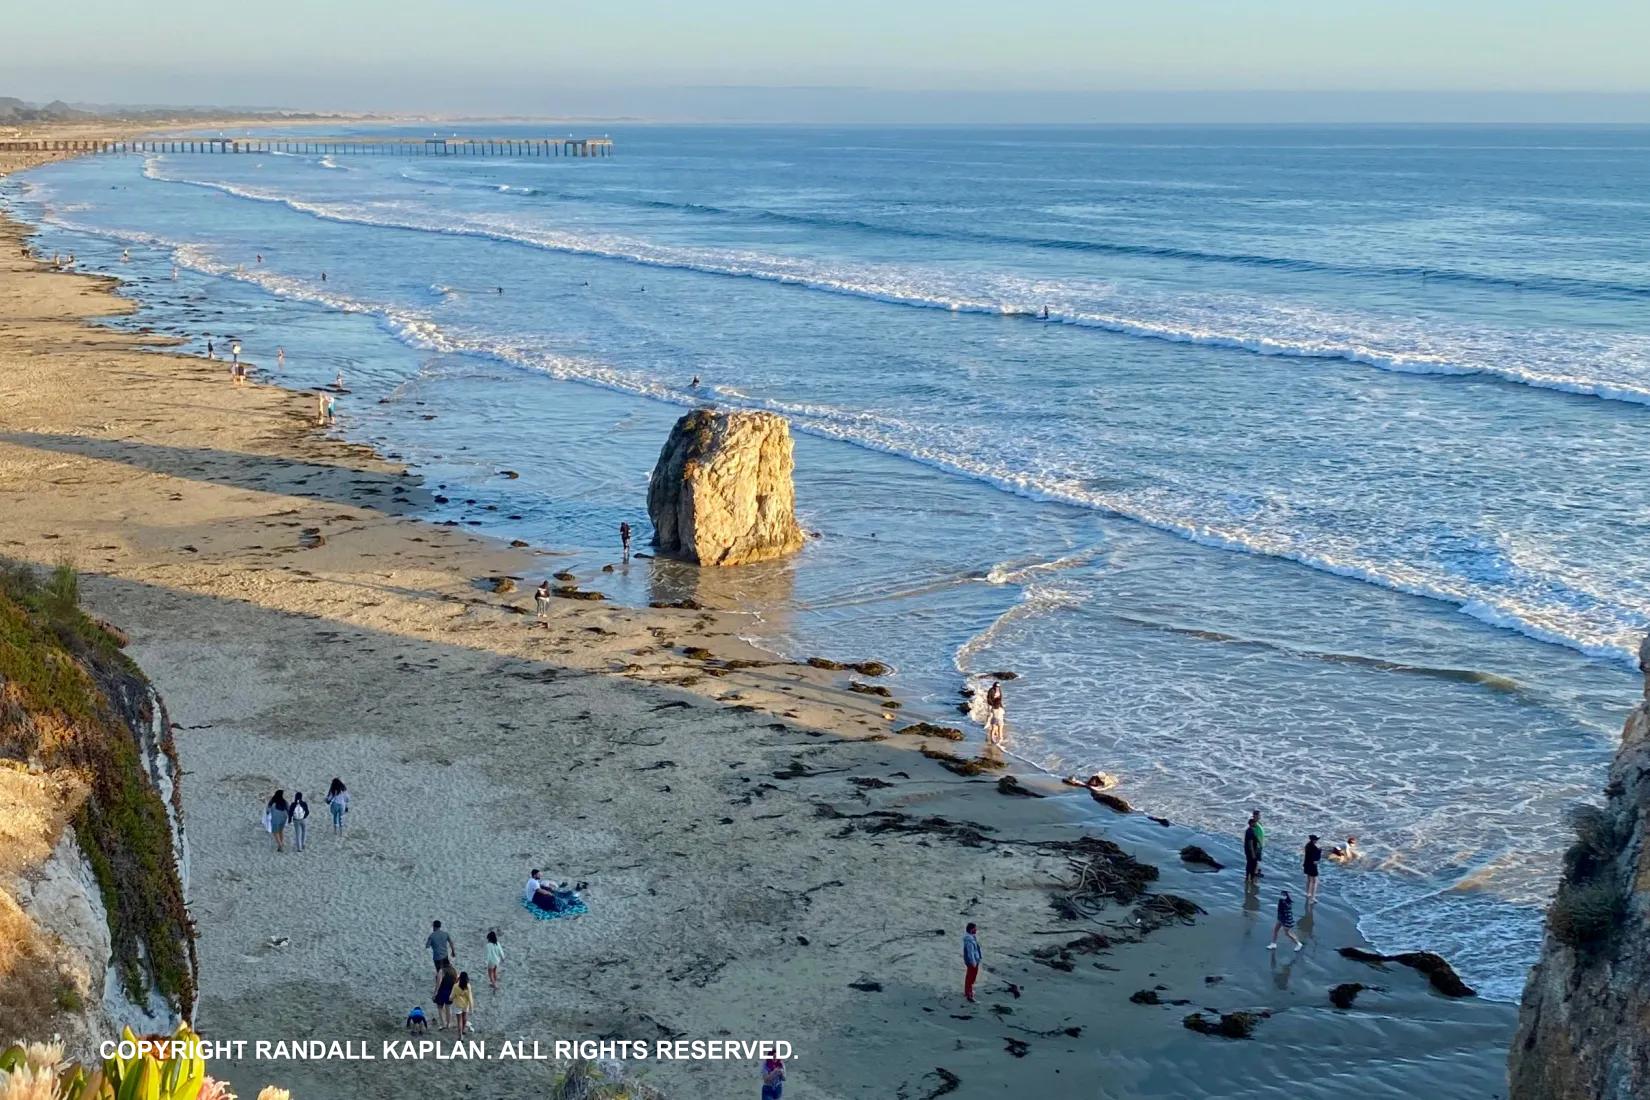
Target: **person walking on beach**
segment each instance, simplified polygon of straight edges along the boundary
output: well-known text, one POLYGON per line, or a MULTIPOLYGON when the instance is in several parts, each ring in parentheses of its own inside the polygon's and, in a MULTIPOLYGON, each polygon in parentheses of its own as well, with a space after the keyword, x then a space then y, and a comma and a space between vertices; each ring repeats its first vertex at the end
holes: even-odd
POLYGON ((964 994, 966 1001, 975 1002, 974 988, 983 956, 981 947, 977 937, 977 925, 972 922, 967 924, 962 941, 962 956, 965 969, 964 982, 964 994))
POLYGON ((335 777, 331 782, 325 800, 330 810, 335 833, 342 833, 349 804, 349 793, 345 785, 340 779, 335 777))
POLYGON ((1254 887, 1262 874, 1260 869, 1264 846, 1264 831, 1260 823, 1261 815, 1259 810, 1253 810, 1244 834, 1245 878, 1246 889, 1254 887))
POLYGON ((436 985, 432 996, 438 1010, 439 1030, 446 1030, 451 1026, 453 997, 459 974, 448 959, 443 959, 436 965, 436 985))
POLYGON ((467 971, 458 973, 456 986, 452 993, 452 1007, 457 1019, 457 1037, 462 1040, 467 1029, 470 1014, 474 1007, 474 994, 467 971))
POLYGON ((267 804, 265 816, 268 829, 273 836, 275 851, 284 853, 284 832, 288 819, 289 805, 284 795, 284 790, 277 789, 267 804))
POLYGON ((985 721, 988 744, 994 747, 1001 747, 1006 740, 1004 698, 1000 681, 993 681, 986 694, 987 716, 985 721))
POLYGON ((307 819, 309 815, 309 808, 300 791, 295 793, 289 807, 289 817, 294 833, 295 849, 300 852, 305 850, 307 819))
POLYGON ((551 606, 551 596, 549 582, 545 579, 534 592, 536 615, 536 624, 549 630, 549 617, 551 606))
POLYGON ((1309 835, 1303 854, 1303 869, 1306 880, 1306 900, 1309 905, 1316 901, 1319 882, 1319 865, 1325 853, 1318 843, 1319 839, 1318 835, 1309 835))
POLYGON ((426 941, 426 946, 431 951, 435 970, 440 971, 444 965, 448 965, 456 955, 450 935, 442 927, 441 920, 433 920, 432 929, 426 941))
POLYGON ((207 349, 207 358, 210 360, 215 360, 215 348, 212 340, 208 339, 206 347, 207 349))
POLYGON ((622 558, 625 562, 629 560, 631 551, 631 529, 628 522, 621 522, 619 526, 619 533, 621 541, 622 558))
POLYGON ((770 1057, 763 1061, 761 1071, 762 1084, 761 1100, 781 1100, 785 1078, 784 1061, 776 1057, 770 1057))
POLYGON ((499 976, 504 956, 503 949, 499 943, 496 930, 490 930, 487 935, 486 960, 487 975, 491 989, 496 993, 499 987, 499 976))
POLYGON ((1279 932, 1283 933, 1294 943, 1296 951, 1300 951, 1304 946, 1294 931, 1295 921, 1292 897, 1285 889, 1280 895, 1277 905, 1276 918, 1271 941, 1268 946, 1268 950, 1276 950, 1279 932))

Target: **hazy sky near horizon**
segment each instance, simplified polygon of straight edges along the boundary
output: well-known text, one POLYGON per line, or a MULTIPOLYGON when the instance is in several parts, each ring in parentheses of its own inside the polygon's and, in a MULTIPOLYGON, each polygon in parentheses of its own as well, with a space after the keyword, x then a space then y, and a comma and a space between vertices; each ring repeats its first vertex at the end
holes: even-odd
POLYGON ((94 102, 273 105, 310 109, 753 118, 801 117, 971 119, 998 97, 1020 113, 1109 114, 1220 111, 1256 120, 1321 113, 1316 91, 1345 92, 1334 109, 1372 117, 1424 110, 1426 102, 1392 93, 1435 92, 1467 114, 1490 103, 1536 115, 1642 110, 1650 100, 1650 4, 1643 0, 1176 0, 1164 3, 1057 0, 1022 6, 961 0, 797 0, 630 0, 578 3, 530 0, 287 0, 263 5, 197 0, 73 0, 9 5, 7 38, 19 45, 0 74, 0 94, 94 102))

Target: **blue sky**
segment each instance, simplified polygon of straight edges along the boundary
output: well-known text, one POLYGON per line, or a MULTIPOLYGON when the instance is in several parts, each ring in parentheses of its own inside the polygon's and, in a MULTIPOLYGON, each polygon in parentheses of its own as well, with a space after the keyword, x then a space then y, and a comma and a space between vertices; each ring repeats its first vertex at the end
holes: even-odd
POLYGON ((951 114, 963 122, 993 111, 1031 117, 1222 112, 1256 120, 1335 111, 1353 116, 1480 111, 1562 116, 1637 111, 1650 121, 1650 3, 1645 0, 1498 0, 1153 0, 1011 4, 951 0, 796 0, 585 0, 277 0, 265 4, 199 0, 38 0, 9 10, 7 39, 27 46, 0 71, 0 94, 93 101, 261 104, 368 110, 727 117, 922 117, 951 114), (1307 94, 1325 90, 1358 94, 1322 102, 1307 94), (1447 93, 1436 103, 1389 93, 1447 93))

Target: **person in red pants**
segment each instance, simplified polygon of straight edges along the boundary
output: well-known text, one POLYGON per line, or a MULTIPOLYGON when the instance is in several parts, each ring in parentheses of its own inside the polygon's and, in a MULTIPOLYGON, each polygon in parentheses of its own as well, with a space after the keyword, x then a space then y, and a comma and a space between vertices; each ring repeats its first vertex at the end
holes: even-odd
POLYGON ((969 922, 962 940, 963 960, 965 967, 964 990, 965 999, 970 1002, 975 1002, 974 989, 982 959, 982 952, 977 936, 977 924, 969 922))

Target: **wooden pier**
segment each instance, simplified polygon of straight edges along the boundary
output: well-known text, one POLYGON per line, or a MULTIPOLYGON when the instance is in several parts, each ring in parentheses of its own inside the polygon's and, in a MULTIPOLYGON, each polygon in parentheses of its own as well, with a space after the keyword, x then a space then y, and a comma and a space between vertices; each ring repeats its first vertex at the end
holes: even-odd
POLYGON ((610 138, 442 138, 364 137, 275 137, 97 140, 0 140, 0 153, 49 152, 78 153, 262 154, 275 153, 338 155, 507 157, 611 157, 614 143, 610 138))

